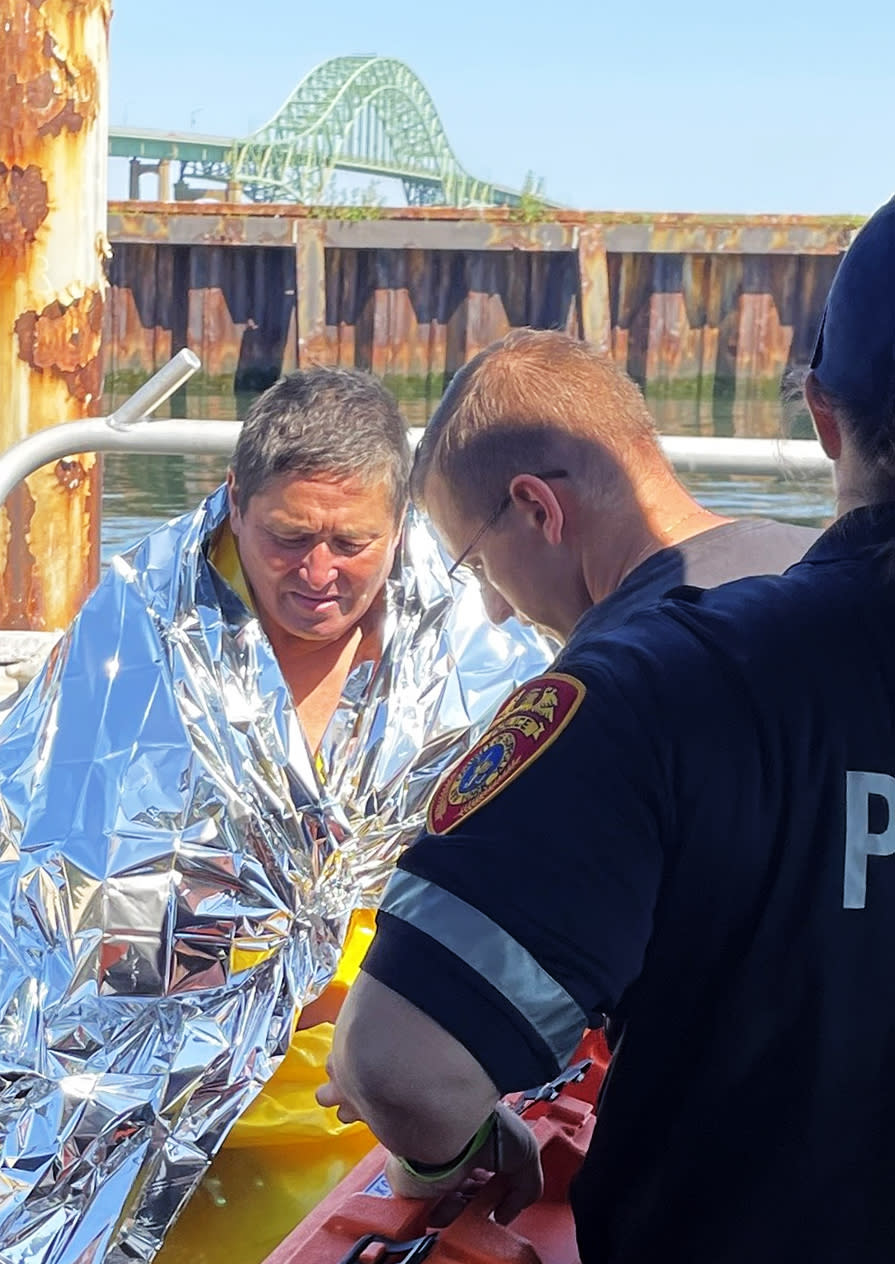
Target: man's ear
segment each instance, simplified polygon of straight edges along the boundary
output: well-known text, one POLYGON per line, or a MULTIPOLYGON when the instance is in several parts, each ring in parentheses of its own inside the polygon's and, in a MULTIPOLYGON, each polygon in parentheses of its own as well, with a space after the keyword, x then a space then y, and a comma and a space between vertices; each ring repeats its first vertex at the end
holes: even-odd
POLYGON ((517 510, 523 512, 540 531, 549 544, 556 546, 562 542, 565 514, 562 506, 548 482, 534 475, 528 474, 519 474, 512 479, 509 486, 509 493, 517 510))
POLYGON ((817 380, 813 370, 810 370, 805 382, 805 396, 820 443, 826 456, 834 461, 840 458, 842 448, 842 438, 840 426, 833 407, 817 380))
POLYGON ((240 517, 237 503, 235 475, 232 468, 228 468, 226 481, 228 498, 230 525, 234 535, 238 535, 240 523, 240 517))

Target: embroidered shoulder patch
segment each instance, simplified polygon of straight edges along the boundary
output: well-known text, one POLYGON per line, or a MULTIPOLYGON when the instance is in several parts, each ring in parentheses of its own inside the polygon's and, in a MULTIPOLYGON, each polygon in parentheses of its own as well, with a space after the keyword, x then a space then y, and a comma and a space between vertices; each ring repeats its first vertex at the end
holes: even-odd
POLYGON ((443 778, 430 804, 427 822, 428 833, 444 834, 499 793, 552 744, 574 716, 586 693, 585 686, 575 678, 561 673, 551 673, 528 682, 514 693, 500 709, 488 729, 469 752, 443 778))

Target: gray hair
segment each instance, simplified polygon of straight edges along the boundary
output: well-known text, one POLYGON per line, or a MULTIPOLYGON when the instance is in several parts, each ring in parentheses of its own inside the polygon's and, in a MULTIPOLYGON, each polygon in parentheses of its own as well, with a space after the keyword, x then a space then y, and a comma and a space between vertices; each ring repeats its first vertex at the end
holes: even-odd
POLYGON ((406 425, 391 394, 372 375, 358 370, 317 367, 285 375, 254 402, 243 424, 231 462, 234 484, 233 494, 240 512, 272 478, 286 473, 308 478, 330 476, 339 479, 353 476, 372 484, 381 480, 387 483, 397 522, 408 503, 411 456, 406 425))

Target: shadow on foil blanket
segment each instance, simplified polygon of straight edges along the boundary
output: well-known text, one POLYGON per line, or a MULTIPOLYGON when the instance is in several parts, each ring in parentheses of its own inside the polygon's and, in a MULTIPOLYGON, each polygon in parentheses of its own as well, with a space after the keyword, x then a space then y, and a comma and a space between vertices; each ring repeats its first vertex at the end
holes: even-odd
POLYGON ((550 652, 532 633, 491 628, 475 588, 450 585, 436 542, 420 519, 411 519, 388 591, 386 641, 382 660, 354 670, 315 760, 308 752, 280 670, 259 624, 206 559, 209 538, 227 512, 221 488, 194 512, 166 525, 115 563, 0 729, 0 1252, 4 1264, 73 1264, 149 1260, 233 1123, 272 1073, 289 1044, 296 1009, 323 990, 336 968, 350 910, 375 905, 395 858, 418 828, 436 777, 467 748, 512 686, 543 669, 550 652))

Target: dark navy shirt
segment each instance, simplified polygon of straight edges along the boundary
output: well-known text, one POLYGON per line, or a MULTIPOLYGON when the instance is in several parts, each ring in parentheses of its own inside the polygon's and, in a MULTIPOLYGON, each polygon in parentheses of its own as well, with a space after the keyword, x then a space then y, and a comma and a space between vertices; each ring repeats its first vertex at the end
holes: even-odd
POLYGON ((709 592, 688 590, 609 633, 581 639, 562 665, 586 690, 570 720, 510 777, 484 775, 506 738, 500 715, 478 748, 484 790, 477 800, 475 758, 433 803, 459 802, 449 833, 426 833, 404 855, 382 902, 378 934, 363 968, 421 1008, 467 1046, 503 1093, 546 1081, 568 1060, 583 1026, 613 1012, 625 1026, 604 1093, 593 1143, 573 1195, 583 1264, 853 1264, 891 1264, 895 1253, 895 506, 853 512, 834 526, 785 577, 747 580, 709 592))

